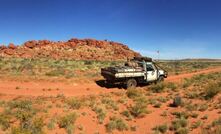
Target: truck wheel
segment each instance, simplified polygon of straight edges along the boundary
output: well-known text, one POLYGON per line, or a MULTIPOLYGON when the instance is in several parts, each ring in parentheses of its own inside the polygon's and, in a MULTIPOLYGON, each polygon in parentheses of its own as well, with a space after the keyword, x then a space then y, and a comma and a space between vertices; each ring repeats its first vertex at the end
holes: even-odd
POLYGON ((164 77, 163 76, 159 76, 158 81, 156 82, 160 82, 164 81, 164 77))
POLYGON ((132 89, 136 88, 137 84, 137 81, 134 79, 129 79, 126 84, 126 88, 128 89, 132 89))

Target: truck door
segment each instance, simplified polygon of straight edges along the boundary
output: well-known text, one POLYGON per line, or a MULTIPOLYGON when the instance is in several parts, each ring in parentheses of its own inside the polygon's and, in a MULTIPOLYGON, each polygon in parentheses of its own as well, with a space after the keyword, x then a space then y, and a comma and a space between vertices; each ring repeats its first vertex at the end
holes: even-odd
POLYGON ((154 65, 150 64, 146 64, 147 78, 147 83, 149 81, 153 81, 157 80, 157 70, 154 65))

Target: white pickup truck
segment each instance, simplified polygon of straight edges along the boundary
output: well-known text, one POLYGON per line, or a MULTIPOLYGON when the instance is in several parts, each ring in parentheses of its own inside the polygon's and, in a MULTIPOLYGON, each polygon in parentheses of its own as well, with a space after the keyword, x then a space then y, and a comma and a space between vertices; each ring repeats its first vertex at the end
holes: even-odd
POLYGON ((140 83, 146 83, 162 81, 163 81, 165 77, 166 79, 168 75, 167 71, 166 71, 162 69, 151 60, 153 59, 146 57, 133 57, 135 58, 128 62, 123 66, 119 66, 103 68, 101 70, 101 74, 105 79, 107 84, 124 84, 127 89, 130 88, 134 88, 140 83))

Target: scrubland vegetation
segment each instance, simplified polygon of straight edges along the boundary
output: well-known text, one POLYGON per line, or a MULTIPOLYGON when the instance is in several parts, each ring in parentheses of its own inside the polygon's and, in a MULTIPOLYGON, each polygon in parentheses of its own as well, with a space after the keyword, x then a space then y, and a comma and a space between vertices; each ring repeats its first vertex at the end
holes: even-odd
MULTIPOLYGON (((16 77, 23 76, 21 77, 27 76, 27 77, 35 79, 40 78, 48 78, 56 77, 68 79, 81 77, 85 77, 89 78, 98 77, 100 76, 100 68, 105 67, 119 65, 123 65, 125 61, 86 61, 80 60, 82 61, 70 60, 59 60, 44 58, 35 59, 15 58, 0 58, 0 76, 3 77, 10 77, 8 76, 16 77)), ((169 61, 167 62, 157 62, 157 64, 161 66, 164 69, 168 71, 170 75, 196 71, 200 69, 203 69, 211 67, 220 66, 221 62, 210 62, 206 61, 198 62, 190 61, 186 62, 180 61, 169 61)))
MULTIPOLYGON (((73 97, 69 97, 59 93, 57 96, 45 97, 41 96, 37 97, 19 96, 10 97, 0 93, 0 133, 19 134, 34 134, 55 133, 53 132, 73 134, 74 133, 86 133, 88 128, 92 126, 94 128, 92 133, 113 133, 117 132, 150 133, 159 134, 166 133, 185 134, 192 133, 212 134, 221 134, 221 73, 220 73, 200 74, 176 83, 170 82, 159 83, 127 90, 120 89, 116 92, 103 93, 92 95, 73 97), (148 124, 154 124, 154 127, 148 124), (100 132, 101 128, 104 129, 100 132)), ((26 76, 34 79, 43 77, 48 78, 61 77, 65 79, 78 78, 82 76, 89 78, 99 77, 99 71, 101 67, 124 64, 123 62, 85 61, 58 60, 46 59, 30 59, 8 58, 0 58, 0 76, 4 78, 5 76, 20 77, 26 76)), ((174 75, 187 72, 193 72, 200 69, 204 69, 221 65, 219 62, 201 62, 197 63, 193 62, 161 62, 160 65, 174 75)), ((15 90, 22 90, 22 87, 16 86, 15 90)), ((46 88, 43 90, 52 91, 46 88)))
MULTIPOLYGON (((209 74, 205 74, 197 75, 180 83, 176 83, 166 82, 135 89, 123 90, 117 92, 79 97, 67 97, 59 94, 57 97, 42 97, 28 98, 30 97, 15 98, 11 100, 5 100, 3 95, 0 96, 0 127, 2 132, 16 134, 26 133, 29 134, 41 134, 55 130, 68 133, 83 133, 88 126, 80 123, 82 118, 87 118, 87 120, 91 120, 96 125, 105 127, 105 132, 109 133, 113 133, 117 131, 140 132, 139 128, 140 126, 139 120, 141 120, 153 116, 151 121, 155 119, 161 121, 151 128, 153 133, 170 133, 183 134, 199 132, 205 134, 213 133, 217 134, 221 133, 221 120, 219 116, 221 111, 221 73, 213 73, 209 74)), ((94 133, 98 133, 95 127, 94 133)))

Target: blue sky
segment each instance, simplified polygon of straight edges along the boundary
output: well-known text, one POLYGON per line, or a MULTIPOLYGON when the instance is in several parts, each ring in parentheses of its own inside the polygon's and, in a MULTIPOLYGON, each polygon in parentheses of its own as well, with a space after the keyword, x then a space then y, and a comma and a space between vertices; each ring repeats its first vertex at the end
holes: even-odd
POLYGON ((73 37, 80 38, 93 38, 102 40, 106 39, 121 42, 127 45, 131 48, 147 56, 158 58, 156 51, 160 51, 160 58, 169 59, 192 58, 221 58, 221 0, 0 0, 0 44, 7 44, 12 42, 18 45, 28 40, 48 39, 56 41, 61 40, 65 41, 73 37))

